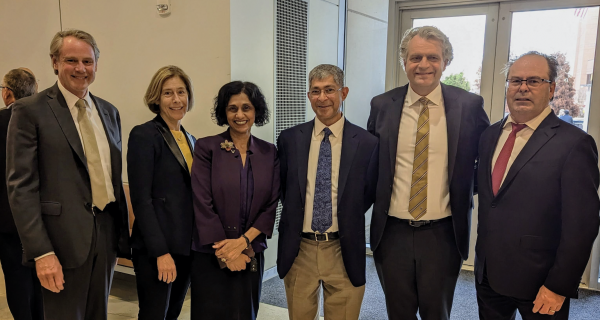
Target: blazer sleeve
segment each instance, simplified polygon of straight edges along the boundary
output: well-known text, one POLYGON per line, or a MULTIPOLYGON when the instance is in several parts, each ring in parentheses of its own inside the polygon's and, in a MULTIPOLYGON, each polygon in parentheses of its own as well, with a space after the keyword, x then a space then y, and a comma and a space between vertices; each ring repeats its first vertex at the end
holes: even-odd
POLYGON ((38 145, 37 126, 29 108, 16 102, 12 107, 13 111, 7 134, 7 162, 6 171, 8 195, 14 218, 23 247, 25 259, 31 262, 36 258, 54 250, 41 216, 42 207, 39 190, 40 185, 38 167, 38 145))
POLYGON ((367 131, 372 134, 378 137, 380 137, 379 136, 376 131, 376 122, 378 114, 378 107, 374 97, 371 102, 371 105, 370 114, 368 118, 367 125, 367 131))
MULTIPOLYGON (((484 99, 478 95, 478 103, 475 110, 476 139, 476 143, 472 146, 478 150, 480 138, 483 132, 490 126, 490 122, 488 117, 484 109, 484 99)), ((479 154, 475 157, 474 172, 474 188, 473 193, 474 195, 478 194, 478 181, 479 159, 479 154)))
POLYGON ((152 188, 154 184, 155 159, 156 153, 162 150, 156 150, 153 135, 146 132, 140 127, 136 127, 131 131, 128 143, 127 161, 128 165, 128 175, 130 187, 130 193, 133 209, 136 218, 135 222, 141 233, 146 248, 148 253, 151 257, 158 257, 163 255, 169 253, 169 248, 154 209, 152 194, 152 188))
POLYGON ((561 180, 561 225, 560 240, 554 264, 550 270, 544 284, 550 290, 560 295, 568 297, 575 297, 581 277, 586 267, 600 224, 599 214, 600 210, 600 201, 598 197, 598 191, 600 175, 598 167, 598 153, 594 139, 587 134, 583 139, 575 143, 562 169, 561 180))
POLYGON ((285 143, 283 140, 282 135, 280 135, 277 140, 277 148, 278 158, 280 166, 280 199, 283 205, 285 201, 286 189, 287 172, 288 168, 287 155, 285 149, 285 143))
POLYGON ((200 242, 200 245, 209 245, 227 238, 221 221, 218 215, 214 210, 211 182, 212 184, 212 152, 206 144, 202 143, 205 140, 198 140, 194 149, 194 155, 191 178, 193 194, 193 201, 195 217, 195 222, 197 229, 200 242))
POLYGON ((273 165, 273 171, 271 185, 271 193, 268 201, 260 210, 252 226, 262 232, 269 238, 271 238, 273 232, 276 216, 276 212, 279 200, 280 186, 280 165, 278 156, 274 146, 272 147, 273 165))

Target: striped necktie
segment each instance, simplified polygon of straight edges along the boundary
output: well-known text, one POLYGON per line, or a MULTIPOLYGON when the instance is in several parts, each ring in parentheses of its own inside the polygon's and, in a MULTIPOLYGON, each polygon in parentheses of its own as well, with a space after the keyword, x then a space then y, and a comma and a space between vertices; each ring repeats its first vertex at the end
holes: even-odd
POLYGON ((83 99, 79 99, 75 105, 78 109, 78 121, 81 134, 91 184, 92 194, 92 199, 93 203, 98 209, 103 210, 109 201, 104 172, 101 161, 100 154, 94 130, 89 116, 87 112, 85 102, 83 99))
POLYGON ((428 165, 429 131, 429 113, 428 104, 430 101, 427 97, 422 97, 418 100, 422 106, 418 121, 414 156, 412 176, 409 206, 409 212, 415 220, 419 220, 427 211, 427 187, 428 165))

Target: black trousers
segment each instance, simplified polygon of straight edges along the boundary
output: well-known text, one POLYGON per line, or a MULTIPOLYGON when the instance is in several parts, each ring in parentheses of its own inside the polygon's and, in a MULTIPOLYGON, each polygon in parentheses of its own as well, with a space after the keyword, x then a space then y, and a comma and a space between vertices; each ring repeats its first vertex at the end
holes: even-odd
POLYGON ((70 269, 63 269, 64 279, 64 289, 58 293, 54 293, 46 289, 42 290, 43 295, 45 320, 107 320, 107 304, 116 260, 117 238, 112 216, 107 212, 95 214, 95 226, 93 232, 91 248, 87 259, 81 267, 70 269))
POLYGON ((256 253, 258 272, 251 272, 248 265, 245 270, 233 272, 226 268, 221 270, 215 254, 193 252, 191 294, 191 320, 255 320, 258 312, 264 267, 264 253, 256 253))
POLYGON ((22 246, 18 234, 6 233, 0 233, 0 261, 4 275, 6 291, 6 297, 9 308, 15 320, 39 320, 43 319, 42 295, 42 290, 35 268, 27 267, 22 265, 22 246))
POLYGON ((417 320, 416 312, 424 320, 442 320, 450 318, 454 292, 462 263, 462 259, 455 243, 452 219, 448 219, 436 224, 416 228, 408 225, 408 223, 394 217, 388 217, 385 229, 380 244, 374 252, 374 259, 377 271, 385 296, 389 320, 417 320))
POLYGON ((516 317, 516 311, 518 310, 523 320, 564 320, 568 319, 570 303, 570 299, 566 298, 560 310, 553 315, 546 315, 532 312, 534 300, 525 300, 502 295, 494 291, 489 284, 487 276, 487 270, 484 268, 483 278, 481 284, 476 280, 477 301, 479 308, 479 317, 483 320, 514 320, 516 317))
POLYGON ((190 285, 191 277, 190 273, 192 260, 191 256, 171 255, 175 262, 177 274, 176 280, 172 283, 168 284, 158 279, 157 258, 148 256, 147 253, 139 250, 133 250, 133 260, 136 279, 139 307, 138 319, 143 320, 150 320, 155 319, 166 320, 175 320, 179 317, 188 289, 190 285))

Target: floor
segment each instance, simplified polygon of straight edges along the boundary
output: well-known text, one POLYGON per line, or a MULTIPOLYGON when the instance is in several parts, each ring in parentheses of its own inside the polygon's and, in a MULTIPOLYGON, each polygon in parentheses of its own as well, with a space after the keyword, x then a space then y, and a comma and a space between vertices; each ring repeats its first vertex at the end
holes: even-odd
MULTIPOLYGON (((126 274, 116 273, 109 301, 109 320, 128 320, 137 318, 137 295, 134 277, 126 274)), ((263 284, 261 303, 257 320, 288 320, 285 296, 282 280, 275 276, 263 284)), ((367 280, 365 296, 362 304, 360 320, 383 320, 387 319, 382 291, 376 274, 372 257, 367 255, 367 280)), ((455 293, 455 297, 451 320, 463 320, 478 319, 477 312, 473 272, 464 270, 460 274, 455 293)), ((572 300, 570 318, 576 320, 597 320, 600 313, 600 292, 585 290, 580 290, 579 300, 572 300)), ((4 278, 0 271, 0 320, 13 320, 7 305, 4 284, 4 278)), ((188 293, 180 320, 190 319, 190 298, 188 293)), ((522 319, 517 314, 517 320, 522 319)))

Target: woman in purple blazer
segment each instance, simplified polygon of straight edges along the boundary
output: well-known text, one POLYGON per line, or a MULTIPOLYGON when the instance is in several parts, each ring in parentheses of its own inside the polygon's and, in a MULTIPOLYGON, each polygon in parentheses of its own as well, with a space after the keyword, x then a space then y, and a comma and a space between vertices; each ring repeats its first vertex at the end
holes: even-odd
POLYGON ((258 311, 264 263, 263 251, 267 248, 266 239, 272 235, 279 196, 279 163, 275 146, 251 135, 252 125, 262 126, 269 121, 269 112, 264 97, 257 86, 249 82, 234 81, 223 86, 219 91, 212 113, 213 119, 220 126, 228 125, 228 130, 218 135, 199 139, 195 147, 192 174, 193 201, 195 214, 195 227, 192 240, 193 259, 192 266, 192 298, 191 319, 255 319, 258 311))

